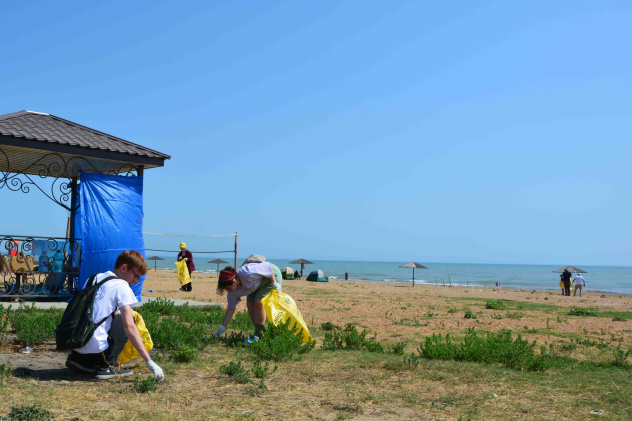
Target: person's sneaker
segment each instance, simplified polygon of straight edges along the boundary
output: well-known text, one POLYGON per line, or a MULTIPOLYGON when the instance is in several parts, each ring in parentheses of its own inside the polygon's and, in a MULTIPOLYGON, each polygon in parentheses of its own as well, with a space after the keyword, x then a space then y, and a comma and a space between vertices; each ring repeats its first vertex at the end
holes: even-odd
POLYGON ((96 379, 103 380, 112 379, 118 377, 125 377, 133 375, 133 370, 123 369, 118 370, 113 367, 108 367, 106 368, 99 368, 96 372, 94 378, 96 379))
POLYGON ((259 342, 259 338, 257 336, 253 335, 254 336, 250 336, 246 339, 244 341, 245 344, 250 344, 254 342, 259 342))
POLYGON ((66 361, 65 365, 74 372, 82 374, 95 374, 97 370, 93 368, 86 367, 78 363, 72 359, 70 355, 69 355, 66 361))

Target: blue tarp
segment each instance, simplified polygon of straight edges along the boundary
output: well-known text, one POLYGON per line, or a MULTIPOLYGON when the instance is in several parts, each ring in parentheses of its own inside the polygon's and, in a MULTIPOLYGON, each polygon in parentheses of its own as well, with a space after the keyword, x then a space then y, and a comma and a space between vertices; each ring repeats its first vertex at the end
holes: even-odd
MULTIPOLYGON (((143 188, 143 177, 127 177, 123 176, 81 173, 79 194, 80 200, 80 221, 81 232, 78 236, 82 239, 81 262, 79 288, 82 289, 91 275, 114 269, 116 259, 123 250, 135 250, 145 256, 145 250, 142 232, 143 206, 142 192, 143 188)), ((131 287, 140 302, 141 297, 142 285, 146 276, 142 276, 139 282, 131 287)))

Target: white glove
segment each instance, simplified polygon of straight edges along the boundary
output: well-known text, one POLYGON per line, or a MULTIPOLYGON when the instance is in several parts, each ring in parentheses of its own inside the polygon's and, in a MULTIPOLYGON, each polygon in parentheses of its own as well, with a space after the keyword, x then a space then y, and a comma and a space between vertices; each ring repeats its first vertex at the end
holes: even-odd
POLYGON ((213 335, 213 337, 217 337, 221 336, 222 333, 226 330, 225 326, 221 325, 213 335))
POLYGON ((282 292, 281 285, 280 283, 279 285, 279 283, 275 281, 276 282, 272 282, 274 283, 272 284, 275 289, 280 293, 282 292))
POLYGON ((184 258, 185 261, 188 261, 188 258, 184 258))
POLYGON ((164 375, 163 371, 152 359, 146 361, 146 364, 149 369, 153 374, 158 384, 164 380, 164 375))

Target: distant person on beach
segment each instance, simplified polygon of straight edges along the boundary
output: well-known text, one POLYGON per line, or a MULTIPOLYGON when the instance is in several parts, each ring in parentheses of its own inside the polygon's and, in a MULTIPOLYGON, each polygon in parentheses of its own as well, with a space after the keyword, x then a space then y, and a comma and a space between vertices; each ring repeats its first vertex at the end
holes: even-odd
POLYGON ((345 280, 348 280, 348 272, 345 272, 345 280))
POLYGON ((570 296, 571 279, 572 275, 566 268, 562 274, 562 279, 564 286, 564 295, 569 296, 570 296))
POLYGON ((144 360, 158 383, 164 379, 163 370, 150 358, 134 320, 131 307, 139 302, 129 286, 138 282, 141 276, 147 273, 147 265, 142 255, 136 251, 128 250, 121 253, 116 260, 114 270, 96 275, 94 282, 98 283, 108 278, 112 278, 101 285, 97 291, 93 307, 92 321, 96 323, 103 321, 97 328, 89 341, 83 347, 72 350, 66 361, 66 366, 76 372, 93 375, 97 380, 110 379, 120 376, 128 376, 133 374, 131 370, 125 370, 115 371, 115 365, 124 347, 129 340, 144 360))
POLYGON ((186 243, 180 243, 180 251, 177 257, 177 261, 185 260, 191 281, 180 288, 183 291, 192 291, 192 274, 195 270, 195 266, 193 260, 192 253, 186 249, 186 243))
POLYGON ((585 280, 582 275, 578 273, 576 277, 574 279, 574 288, 575 286, 574 296, 576 296, 579 289, 580 298, 582 296, 582 292, 583 288, 585 285, 585 280))
POLYGON ((258 339, 262 332, 266 318, 266 314, 261 300, 274 289, 281 291, 282 277, 279 268, 275 265, 268 262, 260 263, 246 263, 236 270, 229 266, 220 271, 217 289, 219 296, 227 291, 227 307, 222 324, 213 336, 218 337, 224 332, 235 312, 237 305, 243 296, 247 297, 246 304, 248 312, 255 329, 254 336, 258 339))

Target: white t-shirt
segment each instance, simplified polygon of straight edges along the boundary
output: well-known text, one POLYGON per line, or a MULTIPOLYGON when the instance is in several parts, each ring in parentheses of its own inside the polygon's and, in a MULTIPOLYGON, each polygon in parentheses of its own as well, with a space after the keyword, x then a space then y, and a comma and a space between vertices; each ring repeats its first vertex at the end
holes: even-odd
MULTIPOLYGON (((92 321, 97 323, 107 317, 107 318, 95 331, 93 336, 86 345, 80 348, 74 349, 74 351, 83 354, 104 352, 108 347, 107 337, 113 318, 110 317, 115 310, 127 305, 133 306, 139 302, 127 282, 117 278, 105 282, 97 291, 93 308, 92 321)), ((111 270, 107 272, 97 275, 93 283, 97 283, 106 278, 106 277, 115 276, 111 270)))
POLYGON ((240 301, 242 296, 246 296, 257 290, 260 285, 262 278, 272 278, 272 265, 268 262, 264 262, 262 263, 251 263, 241 266, 237 271, 237 276, 241 282, 241 287, 227 294, 227 309, 234 309, 240 301))
POLYGON ((575 286, 576 285, 582 285, 582 287, 585 283, 585 281, 584 279, 581 275, 577 275, 574 279, 575 286))

